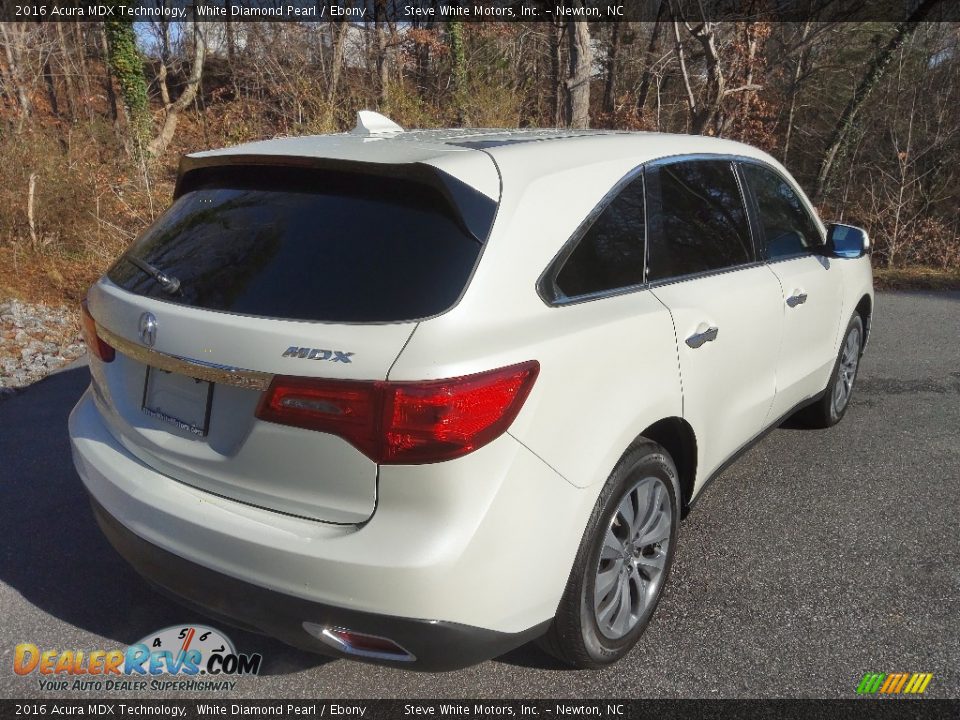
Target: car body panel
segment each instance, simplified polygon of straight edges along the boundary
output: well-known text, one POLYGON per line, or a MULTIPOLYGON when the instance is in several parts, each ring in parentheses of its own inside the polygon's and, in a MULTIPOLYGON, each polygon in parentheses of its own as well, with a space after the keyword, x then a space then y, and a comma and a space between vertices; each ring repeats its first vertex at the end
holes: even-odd
POLYGON ((176 555, 234 577, 288 595, 347 608, 410 618, 438 619, 506 632, 520 632, 553 616, 570 568, 563 565, 579 543, 579 533, 554 538, 557 521, 572 528, 585 523, 593 502, 508 434, 480 450, 448 463, 413 467, 398 466, 383 469, 378 512, 363 526, 330 524, 281 514, 206 492, 171 479, 137 459, 113 438, 88 391, 71 414, 70 423, 74 461, 86 488, 107 511, 140 537, 176 555), (548 497, 561 515, 526 510, 548 497), (547 536, 558 552, 540 555, 541 541, 547 536), (537 558, 523 563, 497 562, 508 557, 537 558))
POLYGON ((769 415, 770 422, 780 417, 801 402, 816 395, 825 388, 836 358, 835 340, 844 307, 842 278, 830 268, 838 260, 819 254, 809 253, 798 257, 782 259, 769 263, 768 267, 777 278, 781 288, 781 305, 783 316, 783 328, 779 356, 776 366, 777 390, 769 415), (805 298, 801 304, 793 298, 805 298))
POLYGON ((776 370, 782 330, 779 283, 761 264, 655 286, 653 292, 670 311, 675 329, 679 356, 683 403, 683 417, 694 428, 698 440, 697 489, 736 450, 763 430, 776 389, 776 370), (712 328, 717 330, 716 339, 692 348, 685 340, 712 328))
MULTIPOLYGON (((253 417, 261 392, 218 384, 213 391, 208 434, 201 439, 143 411, 146 365, 121 353, 112 364, 91 359, 91 371, 98 380, 101 410, 112 432, 134 455, 170 476, 210 492, 282 512, 335 522, 357 523, 368 519, 376 507, 376 464, 343 439, 262 421, 253 417)), ((149 311, 156 319, 155 352, 211 366, 228 366, 267 374, 307 376, 349 380, 383 380, 413 330, 415 322, 374 325, 313 323, 250 317, 202 310, 135 295, 103 279, 90 290, 89 306, 101 327, 133 344, 145 345, 139 336, 140 318, 149 311), (351 353, 348 363, 283 355, 290 347, 338 350, 351 353)))
POLYGON ((683 418, 693 430, 697 451, 694 496, 725 463, 786 410, 823 390, 847 321, 864 295, 874 302, 869 258, 837 259, 816 255, 635 287, 567 303, 551 303, 538 294, 538 281, 571 236, 618 182, 650 161, 684 157, 751 158, 790 176, 771 156, 738 142, 693 136, 591 131, 460 130, 275 139, 191 155, 181 164, 181 173, 211 164, 269 163, 303 165, 328 160, 368 164, 426 164, 498 202, 496 217, 465 290, 455 305, 435 316, 411 322, 357 324, 293 321, 202 310, 135 295, 101 279, 90 292, 89 308, 99 327, 135 347, 108 364, 92 358, 93 385, 70 416, 74 462, 97 505, 136 536, 192 563, 272 591, 322 604, 389 616, 458 623, 505 633, 522 633, 549 621, 555 615, 596 500, 617 461, 646 428, 666 418, 683 418), (509 429, 488 444, 461 457, 431 464, 379 466, 337 436, 259 421, 253 416, 263 388, 217 385, 208 436, 199 440, 141 412, 145 374, 141 317, 149 311, 158 322, 152 352, 188 363, 253 371, 268 382, 275 375, 369 381, 419 381, 462 376, 535 360, 541 369, 530 393, 509 429), (290 346, 351 352, 349 363, 284 355, 290 346), (719 329, 717 339, 693 350, 684 339, 712 325, 719 329), (785 300, 795 288, 808 291, 808 303, 791 316, 785 300))

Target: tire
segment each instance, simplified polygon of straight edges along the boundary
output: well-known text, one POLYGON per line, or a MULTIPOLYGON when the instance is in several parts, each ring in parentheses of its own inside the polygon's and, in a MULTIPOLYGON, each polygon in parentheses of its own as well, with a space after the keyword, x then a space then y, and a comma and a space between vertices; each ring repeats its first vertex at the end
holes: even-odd
POLYGON ((801 412, 798 419, 811 428, 828 428, 838 423, 843 417, 849 405, 859 368, 859 362, 863 347, 864 329, 863 320, 859 314, 855 314, 848 325, 829 381, 822 397, 816 402, 801 412))
POLYGON ((630 651, 644 631, 660 599, 672 565, 680 516, 678 475, 673 460, 660 445, 644 440, 632 445, 615 467, 601 492, 589 520, 556 616, 546 635, 538 641, 546 651, 564 663, 577 668, 597 668, 616 662, 630 651), (633 540, 650 541, 634 545, 633 540))

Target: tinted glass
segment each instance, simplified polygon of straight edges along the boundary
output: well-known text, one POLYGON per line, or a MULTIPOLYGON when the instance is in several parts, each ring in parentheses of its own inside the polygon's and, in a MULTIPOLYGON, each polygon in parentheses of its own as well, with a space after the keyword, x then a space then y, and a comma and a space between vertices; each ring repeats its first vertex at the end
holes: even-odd
POLYGON ((761 166, 744 163, 741 168, 758 205, 758 217, 766 249, 766 257, 774 258, 796 255, 823 243, 819 229, 790 185, 777 174, 761 166))
POLYGON ((153 277, 131 262, 120 259, 109 272, 110 280, 133 292, 185 305, 249 315, 336 322, 379 322, 412 320, 436 314, 453 306, 466 285, 482 245, 470 236, 444 196, 434 187, 404 179, 312 170, 262 168, 252 171, 217 172, 208 183, 193 184, 127 251, 181 282, 177 293, 167 294, 153 277))
POLYGON ((648 279, 654 281, 744 264, 753 260, 753 252, 746 215, 732 165, 726 161, 685 161, 652 167, 647 170, 648 254, 648 279))
POLYGON ((585 233, 557 276, 556 284, 567 297, 571 297, 632 286, 643 282, 644 252, 644 203, 643 180, 641 175, 625 187, 604 209, 585 233))

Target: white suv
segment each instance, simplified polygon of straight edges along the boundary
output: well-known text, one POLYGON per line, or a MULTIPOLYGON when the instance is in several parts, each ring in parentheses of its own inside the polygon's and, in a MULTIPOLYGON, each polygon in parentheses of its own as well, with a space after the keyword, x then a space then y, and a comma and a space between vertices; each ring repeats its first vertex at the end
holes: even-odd
POLYGON ((618 660, 636 643, 659 600, 670 569, 680 521, 704 487, 752 442, 802 408, 809 423, 823 427, 839 421, 847 406, 870 325, 873 295, 866 234, 848 225, 823 227, 800 188, 774 159, 752 147, 719 139, 646 133, 452 130, 404 132, 382 116, 364 113, 352 134, 280 139, 190 155, 182 161, 174 202, 90 291, 84 308, 92 383, 69 419, 74 458, 103 530, 120 553, 151 581, 202 612, 316 651, 423 669, 453 669, 492 657, 535 638, 572 666, 593 667, 618 660))

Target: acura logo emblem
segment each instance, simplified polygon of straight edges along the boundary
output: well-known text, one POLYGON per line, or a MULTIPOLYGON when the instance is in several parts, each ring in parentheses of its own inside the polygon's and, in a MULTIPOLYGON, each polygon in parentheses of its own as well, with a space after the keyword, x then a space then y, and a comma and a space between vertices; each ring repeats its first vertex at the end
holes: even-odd
POLYGON ((139 334, 142 341, 146 346, 151 347, 155 344, 157 331, 157 321, 154 315, 150 312, 146 312, 141 315, 139 322, 139 334))

